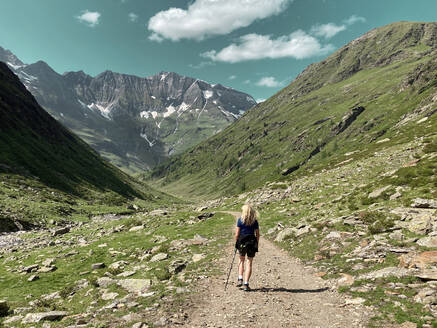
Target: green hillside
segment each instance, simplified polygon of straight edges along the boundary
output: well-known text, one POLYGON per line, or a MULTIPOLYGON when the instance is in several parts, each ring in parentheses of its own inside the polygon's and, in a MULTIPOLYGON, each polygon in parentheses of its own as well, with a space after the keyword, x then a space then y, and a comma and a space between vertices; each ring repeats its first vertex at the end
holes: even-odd
POLYGON ((39 106, 32 96, 5 64, 0 63, 0 204, 0 231, 13 220, 21 220, 25 222, 42 223, 53 217, 66 219, 74 214, 83 216, 104 210, 117 211, 136 200, 146 206, 169 200, 169 198, 136 181, 113 166, 102 160, 100 156, 82 141, 62 126, 39 106))
POLYGON ((422 23, 400 22, 373 30, 346 45, 320 63, 311 65, 305 70, 288 86, 262 104, 256 106, 235 123, 220 133, 179 156, 173 158, 155 169, 152 174, 153 182, 167 191, 195 196, 216 196, 239 193, 262 185, 268 181, 289 180, 310 170, 323 169, 345 160, 344 154, 355 152, 360 156, 365 156, 393 144, 411 141, 414 137, 430 134, 436 131, 437 77, 437 23, 422 23))

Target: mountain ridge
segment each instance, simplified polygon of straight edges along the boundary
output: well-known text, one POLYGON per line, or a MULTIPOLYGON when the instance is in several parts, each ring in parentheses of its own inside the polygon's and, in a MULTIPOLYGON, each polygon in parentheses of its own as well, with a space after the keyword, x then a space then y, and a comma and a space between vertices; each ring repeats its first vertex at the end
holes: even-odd
POLYGON ((157 186, 174 193, 181 189, 185 195, 200 193, 217 196, 230 193, 237 193, 260 186, 268 181, 286 179, 319 163, 340 158, 342 154, 362 148, 372 148, 378 139, 404 135, 407 139, 415 132, 415 122, 431 113, 437 99, 434 95, 437 68, 434 54, 437 50, 437 23, 415 23, 406 22, 391 24, 371 31, 344 46, 321 62, 309 66, 292 83, 264 102, 247 111, 240 119, 220 133, 194 147, 188 152, 168 160, 152 172, 151 178, 157 186), (341 125, 346 123, 347 117, 355 108, 365 108, 360 115, 343 129, 341 125), (398 128, 402 121, 407 121, 406 126, 398 128))
POLYGON ((249 95, 218 84, 210 84, 202 80, 183 76, 173 72, 163 72, 150 76, 142 77, 114 72, 107 70, 93 77, 82 71, 59 74, 42 61, 26 65, 10 52, 0 48, 0 60, 10 61, 9 65, 46 110, 58 120, 71 129, 105 157, 118 166, 132 173, 149 169, 170 155, 178 153, 221 130, 235 120, 246 110, 256 104, 255 100, 249 95))

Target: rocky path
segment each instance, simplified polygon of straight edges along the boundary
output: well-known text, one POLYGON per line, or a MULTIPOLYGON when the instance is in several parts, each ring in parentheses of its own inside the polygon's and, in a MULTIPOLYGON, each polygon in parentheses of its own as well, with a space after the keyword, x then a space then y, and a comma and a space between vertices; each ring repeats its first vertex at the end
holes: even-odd
MULTIPOLYGON (((223 291, 227 273, 218 278, 210 279, 203 287, 203 297, 192 311, 189 320, 183 327, 313 327, 365 327, 370 312, 365 306, 350 304, 340 295, 330 289, 326 281, 314 276, 314 271, 310 268, 306 268, 295 259, 289 257, 286 252, 278 248, 270 242, 262 238, 260 242, 260 250, 257 254, 254 261, 253 275, 250 283, 252 292, 244 292, 235 286, 237 274, 237 254, 227 291, 223 291)), ((222 259, 219 264, 229 268, 232 251, 232 245, 228 250, 229 258, 222 259)), ((240 213, 231 213, 236 216, 240 213)))

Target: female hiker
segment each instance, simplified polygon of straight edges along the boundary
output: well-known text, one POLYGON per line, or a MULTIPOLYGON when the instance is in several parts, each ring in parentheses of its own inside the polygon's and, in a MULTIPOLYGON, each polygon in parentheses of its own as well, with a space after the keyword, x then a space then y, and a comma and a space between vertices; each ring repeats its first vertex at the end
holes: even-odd
POLYGON ((251 276, 253 259, 258 249, 260 235, 259 230, 259 225, 257 220, 258 214, 249 204, 245 204, 242 208, 242 212, 241 217, 237 220, 237 224, 235 233, 236 247, 240 254, 238 271, 239 273, 237 287, 241 287, 244 286, 244 291, 250 291, 249 280, 251 276), (246 254, 247 256, 247 266, 246 263, 246 254), (243 281, 243 274, 244 276, 244 284, 243 281))

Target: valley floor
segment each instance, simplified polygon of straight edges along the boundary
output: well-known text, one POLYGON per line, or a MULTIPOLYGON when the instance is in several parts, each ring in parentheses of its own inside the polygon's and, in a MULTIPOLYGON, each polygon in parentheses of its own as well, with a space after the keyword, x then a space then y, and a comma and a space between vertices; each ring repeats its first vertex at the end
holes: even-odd
MULTIPOLYGON (((244 292, 235 286, 238 262, 238 254, 235 260, 228 288, 224 291, 227 272, 221 276, 208 279, 202 286, 203 296, 194 309, 187 324, 182 327, 294 327, 365 327, 371 312, 370 308, 354 303, 354 299, 346 299, 341 295, 331 289, 327 281, 315 276, 313 268, 303 266, 297 259, 292 258, 284 251, 262 237, 260 244, 260 251, 254 259, 254 272, 250 283, 252 290, 248 292, 244 292)), ((231 258, 221 259, 220 265, 229 267, 231 258)), ((227 253, 231 256, 232 250, 230 246, 227 253)))

